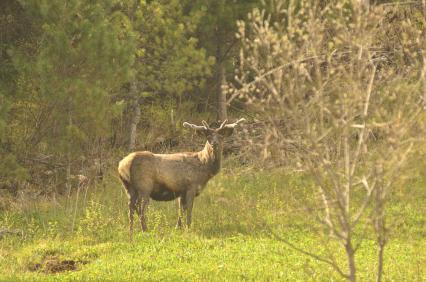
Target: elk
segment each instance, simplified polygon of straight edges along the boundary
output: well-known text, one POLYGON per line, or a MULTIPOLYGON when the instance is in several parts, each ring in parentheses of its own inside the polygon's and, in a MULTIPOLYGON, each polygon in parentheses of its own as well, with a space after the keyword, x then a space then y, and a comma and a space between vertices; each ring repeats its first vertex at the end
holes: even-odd
POLYGON ((208 181, 220 171, 221 165, 223 146, 223 138, 231 135, 237 125, 246 120, 243 118, 229 125, 226 120, 221 123, 219 127, 211 128, 203 119, 201 127, 184 121, 183 126, 186 128, 192 129, 207 139, 203 150, 196 152, 190 152, 167 154, 157 154, 147 151, 135 152, 131 153, 119 162, 118 173, 129 199, 128 206, 130 240, 133 235, 133 216, 135 212, 138 214, 142 231, 147 231, 146 217, 145 215, 150 199, 158 201, 169 201, 177 199, 178 205, 178 215, 177 228, 182 227, 182 214, 186 211, 186 223, 188 227, 191 225, 191 217, 194 199, 203 189, 206 185, 208 181))

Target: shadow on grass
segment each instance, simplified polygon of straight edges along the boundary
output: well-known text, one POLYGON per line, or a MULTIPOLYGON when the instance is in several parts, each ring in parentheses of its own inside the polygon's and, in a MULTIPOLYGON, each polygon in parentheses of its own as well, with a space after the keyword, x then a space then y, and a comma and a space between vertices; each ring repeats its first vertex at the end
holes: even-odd
POLYGON ((212 225, 196 228, 195 227, 194 232, 204 237, 209 239, 218 238, 225 238, 234 237, 240 235, 255 237, 265 234, 267 230, 264 225, 260 224, 247 226, 246 224, 238 223, 231 222, 231 223, 212 225))

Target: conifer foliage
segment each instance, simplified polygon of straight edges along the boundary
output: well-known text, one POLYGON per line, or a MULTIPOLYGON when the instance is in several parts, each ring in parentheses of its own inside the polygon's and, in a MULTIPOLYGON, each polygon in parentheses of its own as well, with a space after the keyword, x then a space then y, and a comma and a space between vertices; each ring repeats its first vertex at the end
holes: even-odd
POLYGON ((72 175, 84 173, 95 165, 98 174, 105 154, 113 155, 112 149, 124 149, 133 105, 139 111, 155 104, 162 111, 162 104, 175 106, 185 100, 190 100, 211 73, 210 69, 213 62, 204 49, 198 47, 198 41, 194 35, 203 11, 185 10, 181 1, 107 1, 95 2, 88 0, 48 1, 26 0, 7 0, 0 3, 0 146, 1 169, 0 176, 0 185, 14 191, 28 184, 42 185, 54 181, 56 187, 65 187, 72 175))

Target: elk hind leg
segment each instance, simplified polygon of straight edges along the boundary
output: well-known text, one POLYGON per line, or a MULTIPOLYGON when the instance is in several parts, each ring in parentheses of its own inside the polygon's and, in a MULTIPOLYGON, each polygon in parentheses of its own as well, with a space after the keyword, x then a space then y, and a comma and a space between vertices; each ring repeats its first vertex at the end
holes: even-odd
POLYGON ((137 199, 136 195, 132 194, 134 195, 130 195, 128 205, 129 209, 128 213, 129 221, 129 238, 131 242, 133 239, 133 234, 134 216, 133 218, 134 213, 136 210, 137 199))
POLYGON ((146 222, 146 213, 147 207, 149 203, 149 195, 143 195, 139 197, 137 211, 139 218, 142 231, 145 232, 148 230, 146 222))

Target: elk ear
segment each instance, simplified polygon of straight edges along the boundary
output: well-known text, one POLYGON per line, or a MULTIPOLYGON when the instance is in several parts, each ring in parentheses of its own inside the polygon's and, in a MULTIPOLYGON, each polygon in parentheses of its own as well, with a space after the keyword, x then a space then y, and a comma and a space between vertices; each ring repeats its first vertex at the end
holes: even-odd
POLYGON ((234 128, 225 127, 221 129, 220 129, 218 133, 225 137, 228 137, 232 135, 234 130, 234 128))

